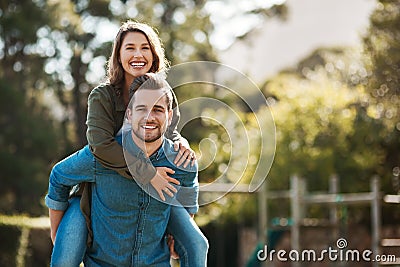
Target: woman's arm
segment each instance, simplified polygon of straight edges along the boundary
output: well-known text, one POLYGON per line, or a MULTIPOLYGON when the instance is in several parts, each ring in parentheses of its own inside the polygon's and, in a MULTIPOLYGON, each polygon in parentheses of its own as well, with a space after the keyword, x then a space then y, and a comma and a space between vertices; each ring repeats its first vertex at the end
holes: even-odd
POLYGON ((180 113, 178 103, 176 96, 172 89, 173 101, 173 106, 172 104, 173 112, 172 121, 165 134, 166 137, 174 142, 174 147, 175 151, 179 151, 174 161, 174 162, 178 167, 184 163, 185 168, 190 162, 192 167, 194 166, 196 158, 194 151, 190 147, 189 142, 182 136, 180 134, 177 129, 178 124, 180 119, 180 113))
POLYGON ((87 137, 89 145, 93 154, 100 163, 105 167, 116 171, 123 176, 127 178, 132 178, 132 176, 150 179, 156 175, 156 170, 152 165, 145 161, 138 159, 134 162, 135 165, 128 169, 124 156, 122 146, 115 140, 116 129, 122 128, 122 123, 125 113, 125 108, 122 99, 118 99, 110 85, 104 85, 96 88, 90 93, 88 101, 87 130, 87 137), (132 169, 136 172, 131 174, 132 169))

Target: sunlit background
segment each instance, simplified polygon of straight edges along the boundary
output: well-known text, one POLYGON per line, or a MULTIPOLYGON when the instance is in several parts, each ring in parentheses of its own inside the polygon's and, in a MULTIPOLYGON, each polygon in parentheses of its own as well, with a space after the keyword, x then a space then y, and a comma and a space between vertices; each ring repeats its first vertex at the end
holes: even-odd
POLYGON ((105 79, 106 63, 111 51, 111 45, 121 23, 128 19, 149 23, 157 29, 172 67, 184 62, 199 61, 216 62, 246 77, 246 81, 219 71, 206 73, 211 80, 224 79, 223 86, 212 84, 178 86, 175 90, 180 103, 203 97, 218 100, 230 109, 208 107, 201 110, 201 116, 181 126, 181 132, 198 154, 201 171, 198 176, 202 184, 212 183, 220 176, 223 182, 200 193, 200 202, 204 204, 195 218, 210 242, 208 265, 217 267, 248 266, 381 266, 376 262, 263 262, 257 261, 256 253, 266 245, 271 249, 323 249, 335 245, 339 237, 347 240, 347 249, 370 250, 377 254, 400 256, 400 216, 399 212, 400 170, 400 0, 277 0, 225 1, 181 0, 168 1, 148 0, 73 0, 29 1, 1 1, 0 6, 0 241, 0 266, 48 266, 52 247, 49 235, 47 212, 44 202, 51 167, 58 161, 86 144, 86 107, 89 91, 105 79), (250 193, 248 185, 261 163, 260 148, 267 144, 265 153, 274 152, 273 162, 257 191, 250 193), (260 139, 256 131, 271 122, 265 114, 273 115, 274 130, 264 134, 274 140, 260 139), (248 139, 255 145, 246 152, 245 143, 233 144, 234 134, 240 135, 244 126, 248 139), (254 108, 244 104, 243 98, 260 103, 254 108), (244 157, 231 148, 241 146, 246 153, 244 157), (249 89, 248 80, 258 89, 249 89), (233 111, 238 123, 229 114, 233 111))

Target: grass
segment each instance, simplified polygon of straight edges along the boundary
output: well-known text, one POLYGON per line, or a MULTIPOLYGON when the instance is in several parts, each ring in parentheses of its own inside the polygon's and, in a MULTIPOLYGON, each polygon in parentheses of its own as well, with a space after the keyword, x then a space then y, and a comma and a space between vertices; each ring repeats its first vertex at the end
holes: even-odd
POLYGON ((0 215, 0 225, 14 226, 18 227, 27 228, 32 228, 36 229, 41 228, 45 229, 50 227, 50 222, 48 217, 40 217, 32 218, 27 216, 21 215, 14 215, 10 216, 6 215, 0 215))

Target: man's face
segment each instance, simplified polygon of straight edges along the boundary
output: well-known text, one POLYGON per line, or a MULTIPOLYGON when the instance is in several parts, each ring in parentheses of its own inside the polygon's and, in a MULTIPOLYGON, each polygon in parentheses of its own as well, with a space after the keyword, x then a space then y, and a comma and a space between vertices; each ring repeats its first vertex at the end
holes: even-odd
POLYGON ((153 142, 160 139, 165 132, 168 126, 170 125, 172 116, 172 110, 168 110, 166 98, 164 90, 138 90, 135 94, 135 98, 132 104, 132 109, 128 109, 128 120, 130 121, 134 135, 141 140, 147 142, 153 142))

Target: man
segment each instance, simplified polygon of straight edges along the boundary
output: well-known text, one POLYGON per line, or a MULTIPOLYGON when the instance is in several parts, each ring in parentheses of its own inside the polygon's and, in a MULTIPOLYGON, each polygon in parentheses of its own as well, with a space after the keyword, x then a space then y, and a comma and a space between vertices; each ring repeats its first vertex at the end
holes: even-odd
POLYGON ((128 130, 123 132, 123 143, 127 160, 129 166, 129 155, 134 155, 148 160, 149 164, 171 168, 175 173, 170 175, 179 181, 181 186, 189 193, 181 194, 179 202, 174 198, 167 198, 167 202, 162 202, 156 191, 148 184, 141 185, 132 180, 124 178, 114 171, 107 169, 96 161, 93 162, 93 177, 75 177, 67 179, 50 179, 48 199, 60 201, 60 196, 66 196, 71 186, 83 182, 92 182, 91 219, 93 234, 93 245, 87 249, 84 261, 86 266, 169 266, 170 254, 164 237, 170 213, 171 204, 177 205, 184 201, 189 213, 194 214, 198 210, 197 201, 198 186, 197 179, 197 165, 178 168, 173 162, 177 153, 174 149, 172 142, 165 138, 164 134, 172 118, 172 98, 171 89, 166 81, 161 77, 156 75, 145 82, 133 96, 127 111, 128 130))

